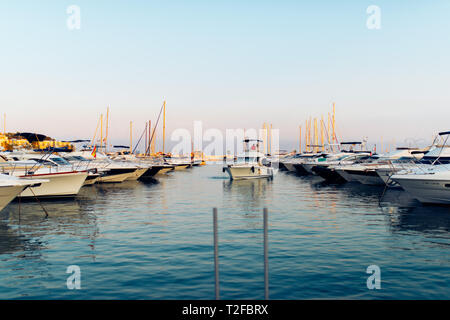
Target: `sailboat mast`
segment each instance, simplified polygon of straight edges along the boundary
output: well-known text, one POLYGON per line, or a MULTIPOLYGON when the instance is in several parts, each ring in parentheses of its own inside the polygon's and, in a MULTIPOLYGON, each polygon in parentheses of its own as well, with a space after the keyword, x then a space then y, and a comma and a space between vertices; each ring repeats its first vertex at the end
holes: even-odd
POLYGON ((302 153, 302 127, 300 124, 299 129, 299 153, 302 153))
MULTIPOLYGON (((151 150, 150 148, 151 154, 155 154, 155 148, 157 133, 155 130, 156 129, 153 129, 154 133, 154 135, 151 142, 151 150)), ((149 121, 150 123, 151 125, 151 121, 149 121)), ((156 127, 156 124, 155 125, 156 127)))
POLYGON ((323 128, 324 130, 323 118, 323 114, 321 117, 320 128, 321 138, 322 152, 325 151, 324 148, 324 135, 323 128))
POLYGON ((305 122, 305 148, 306 152, 309 152, 309 146, 308 139, 309 135, 308 133, 309 127, 308 118, 305 122))
POLYGON ((102 149, 103 145, 103 114, 101 114, 101 129, 100 144, 100 150, 102 149))
POLYGON ((109 119, 109 105, 107 108, 106 122, 106 126, 105 141, 105 152, 107 151, 108 143, 108 135, 109 119))
POLYGON ((333 143, 336 143, 337 142, 336 138, 335 127, 335 104, 333 101, 333 106, 332 123, 332 135, 333 135, 332 139, 333 143))
POLYGON ((132 153, 132 121, 130 121, 130 144, 129 149, 130 147, 130 153, 132 153))
MULTIPOLYGON (((147 145, 148 137, 147 139, 148 135, 148 124, 146 120, 145 125, 145 142, 144 147, 145 145, 145 150, 147 150, 147 149, 148 143, 147 145)), ((145 152, 146 154, 146 151, 145 152)))
POLYGON ((315 152, 318 152, 319 151, 318 146, 318 133, 317 122, 317 118, 314 118, 314 140, 315 148, 315 152))
POLYGON ((162 149, 164 155, 165 152, 165 112, 166 106, 166 102, 164 99, 163 108, 163 147, 162 149))

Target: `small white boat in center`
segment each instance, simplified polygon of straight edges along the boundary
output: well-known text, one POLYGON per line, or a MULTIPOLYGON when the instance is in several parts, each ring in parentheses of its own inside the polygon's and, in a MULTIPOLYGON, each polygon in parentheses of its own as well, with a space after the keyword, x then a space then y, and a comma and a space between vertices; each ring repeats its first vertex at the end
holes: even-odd
POLYGON ((272 178, 276 172, 264 154, 260 152, 260 146, 261 140, 253 139, 244 139, 244 155, 236 158, 234 164, 226 164, 223 168, 223 172, 227 172, 232 180, 263 178, 272 178))

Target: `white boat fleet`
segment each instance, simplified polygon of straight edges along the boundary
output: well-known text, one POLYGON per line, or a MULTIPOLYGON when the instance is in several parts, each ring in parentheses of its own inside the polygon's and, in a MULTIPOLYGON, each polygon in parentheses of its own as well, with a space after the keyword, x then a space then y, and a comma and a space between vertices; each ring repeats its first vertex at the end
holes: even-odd
POLYGON ((401 187, 414 198, 423 203, 440 204, 450 204, 450 147, 447 143, 450 131, 438 133, 441 140, 445 139, 444 143, 435 143, 431 146, 423 149, 417 148, 398 148, 393 152, 382 155, 374 154, 361 148, 357 151, 351 150, 341 150, 346 145, 364 145, 358 142, 341 143, 339 151, 331 152, 312 152, 292 155, 279 159, 280 170, 294 172, 299 175, 317 175, 330 183, 358 183, 366 185, 375 185, 389 187, 401 187))
POLYGON ((84 151, 63 153, 38 153, 26 151, 0 152, 0 210, 4 209, 10 202, 17 198, 22 199, 45 198, 64 198, 77 196, 83 186, 88 186, 97 183, 118 183, 129 180, 143 180, 152 179, 155 175, 188 168, 197 164, 189 158, 179 158, 145 157, 139 158, 132 154, 121 154, 107 155, 101 152, 96 152, 95 156, 89 149, 84 151))

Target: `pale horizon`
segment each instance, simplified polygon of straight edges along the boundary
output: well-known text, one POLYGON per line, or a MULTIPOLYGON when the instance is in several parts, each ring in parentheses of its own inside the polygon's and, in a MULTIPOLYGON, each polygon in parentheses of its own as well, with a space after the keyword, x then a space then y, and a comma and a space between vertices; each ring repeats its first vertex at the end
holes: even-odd
POLYGON ((450 52, 448 15, 450 4, 446 1, 403 3, 376 1, 381 11, 381 29, 368 30, 366 9, 374 3, 367 1, 351 1, 344 4, 327 1, 316 3, 286 1, 274 4, 262 1, 257 6, 233 1, 225 3, 177 2, 162 4, 132 2, 122 3, 79 1, 75 3, 62 1, 37 4, 31 0, 0 4, 0 21, 3 63, 1 81, 0 112, 6 114, 6 132, 37 132, 62 140, 92 138, 101 112, 106 116, 106 106, 111 105, 110 140, 115 145, 129 142, 129 122, 133 121, 134 142, 144 129, 146 119, 155 121, 163 100, 167 101, 166 127, 167 137, 177 128, 191 129, 194 121, 201 120, 206 128, 260 128, 265 121, 280 130, 280 149, 298 149, 298 127, 310 117, 327 116, 335 101, 337 132, 339 140, 361 140, 366 136, 371 143, 401 144, 407 141, 431 141, 436 132, 450 130, 448 122, 450 95, 447 87, 450 64, 447 58, 450 52), (66 24, 69 14, 65 11, 72 3, 80 7, 80 30, 69 30, 66 24))

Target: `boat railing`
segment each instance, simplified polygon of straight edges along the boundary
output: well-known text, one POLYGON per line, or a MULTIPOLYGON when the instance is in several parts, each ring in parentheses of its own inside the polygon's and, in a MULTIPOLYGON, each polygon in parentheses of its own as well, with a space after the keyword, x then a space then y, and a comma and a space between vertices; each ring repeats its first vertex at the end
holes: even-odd
MULTIPOLYGON (((40 163, 32 164, 24 164, 9 162, 0 163, 0 172, 4 174, 12 175, 16 174, 17 176, 22 174, 26 176, 34 175, 38 170, 44 169, 48 169, 48 173, 58 173, 62 171, 67 171, 68 166, 64 166, 64 169, 60 166, 40 163)), ((74 167, 72 164, 70 167, 72 171, 75 171, 74 167)))

